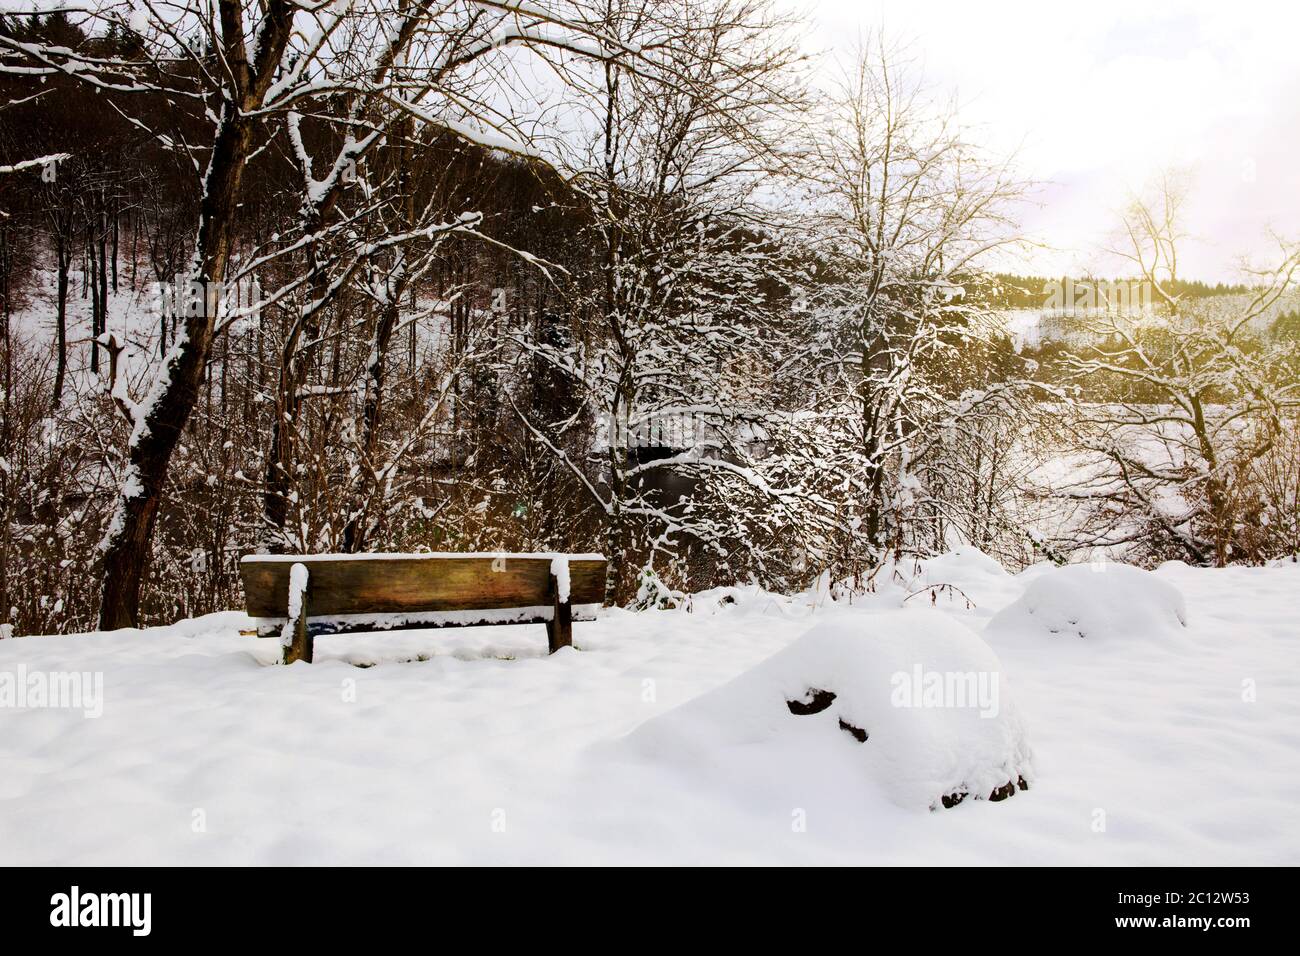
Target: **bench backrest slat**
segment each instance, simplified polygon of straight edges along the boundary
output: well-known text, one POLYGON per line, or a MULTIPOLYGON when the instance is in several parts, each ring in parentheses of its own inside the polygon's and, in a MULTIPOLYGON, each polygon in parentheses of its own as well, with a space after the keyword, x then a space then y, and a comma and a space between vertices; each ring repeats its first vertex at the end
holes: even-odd
MULTIPOLYGON (((292 564, 305 563, 310 573, 310 615, 499 609, 549 605, 553 599, 550 582, 551 559, 545 556, 441 555, 415 556, 357 555, 252 555, 240 562, 248 612, 252 617, 284 618, 292 564)), ((569 557, 570 604, 601 604, 604 596, 605 559, 594 556, 569 557)))

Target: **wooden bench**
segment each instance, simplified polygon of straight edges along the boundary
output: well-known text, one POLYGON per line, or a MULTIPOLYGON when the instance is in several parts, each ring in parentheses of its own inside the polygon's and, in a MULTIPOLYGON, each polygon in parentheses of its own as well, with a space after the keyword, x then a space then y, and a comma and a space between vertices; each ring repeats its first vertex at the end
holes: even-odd
POLYGON ((606 559, 599 555, 477 554, 248 555, 240 563, 248 615, 256 619, 257 636, 282 638, 284 662, 312 661, 316 635, 410 629, 536 623, 546 624, 550 653, 571 644, 571 622, 593 619, 603 598, 606 559))

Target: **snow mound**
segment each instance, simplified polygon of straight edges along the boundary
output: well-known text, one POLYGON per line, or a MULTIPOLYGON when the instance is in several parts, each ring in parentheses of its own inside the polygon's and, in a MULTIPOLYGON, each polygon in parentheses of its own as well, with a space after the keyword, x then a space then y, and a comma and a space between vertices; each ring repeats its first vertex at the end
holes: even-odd
POLYGON ((926 558, 906 556, 896 562, 886 563, 877 579, 899 584, 912 593, 927 589, 955 589, 966 594, 980 594, 991 587, 995 589, 1004 585, 1012 577, 1001 564, 974 546, 962 545, 940 555, 926 558))
POLYGON ((874 576, 873 589, 880 599, 894 598, 894 606, 916 607, 923 603, 949 611, 972 612, 986 618, 991 612, 985 608, 1001 606, 1019 592, 1015 579, 998 561, 971 545, 962 545, 940 555, 925 557, 906 555, 895 561, 886 562, 874 576))
POLYGON ((988 578, 999 580, 1006 578, 1010 575, 999 562, 973 545, 961 545, 943 554, 924 561, 926 579, 931 583, 943 583, 950 580, 978 580, 988 578))
POLYGON ((696 592, 690 596, 688 606, 692 613, 713 614, 737 608, 753 609, 758 608, 768 608, 775 604, 788 603, 788 597, 766 590, 756 584, 724 586, 696 592))
POLYGON ((1063 635, 1093 640, 1173 635, 1186 626, 1187 615, 1184 597, 1177 587, 1153 573, 1126 564, 1107 562, 1094 565, 1079 564, 1056 568, 1033 577, 1021 596, 992 618, 988 626, 987 634, 1063 635))
POLYGON ((1021 720, 1007 692, 997 655, 974 632, 945 614, 926 608, 840 616, 816 627, 790 645, 728 683, 642 724, 623 741, 643 758, 676 765, 690 776, 715 775, 743 801, 748 794, 795 780, 841 781, 851 789, 865 779, 895 804, 910 807, 952 806, 966 796, 1000 800, 1032 782, 1031 754, 1021 720))

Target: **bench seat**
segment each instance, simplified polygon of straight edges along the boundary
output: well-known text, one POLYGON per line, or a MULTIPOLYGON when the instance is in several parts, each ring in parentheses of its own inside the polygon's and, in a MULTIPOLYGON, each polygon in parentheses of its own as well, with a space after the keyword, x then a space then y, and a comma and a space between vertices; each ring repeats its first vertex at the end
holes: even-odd
POLYGON ((246 555, 240 563, 247 608, 259 637, 281 637, 285 663, 313 658, 314 638, 319 635, 410 629, 540 623, 546 625, 550 652, 571 644, 571 622, 593 620, 603 598, 606 561, 600 554, 483 553, 405 554, 246 555))

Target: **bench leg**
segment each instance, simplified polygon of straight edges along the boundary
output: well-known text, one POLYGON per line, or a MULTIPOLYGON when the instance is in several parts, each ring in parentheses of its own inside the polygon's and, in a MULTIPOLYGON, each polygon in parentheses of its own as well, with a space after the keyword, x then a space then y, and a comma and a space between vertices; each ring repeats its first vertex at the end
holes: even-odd
POLYGON ((304 612, 295 623, 291 643, 283 647, 283 663, 288 664, 301 660, 309 663, 313 663, 314 647, 314 636, 308 631, 306 615, 304 612))
MULTIPOLYGON (((308 581, 304 579, 298 599, 298 613, 296 618, 291 618, 287 626, 292 628, 289 641, 284 643, 282 661, 286 665, 300 660, 311 664, 314 653, 314 638, 308 628, 308 581)), ((295 585, 291 582, 291 590, 295 585)))
POLYGON ((549 652, 554 654, 559 648, 572 646, 572 614, 571 605, 568 601, 560 602, 559 597, 559 591, 556 579, 553 574, 550 580, 553 599, 553 611, 552 620, 546 624, 548 640, 549 652))

